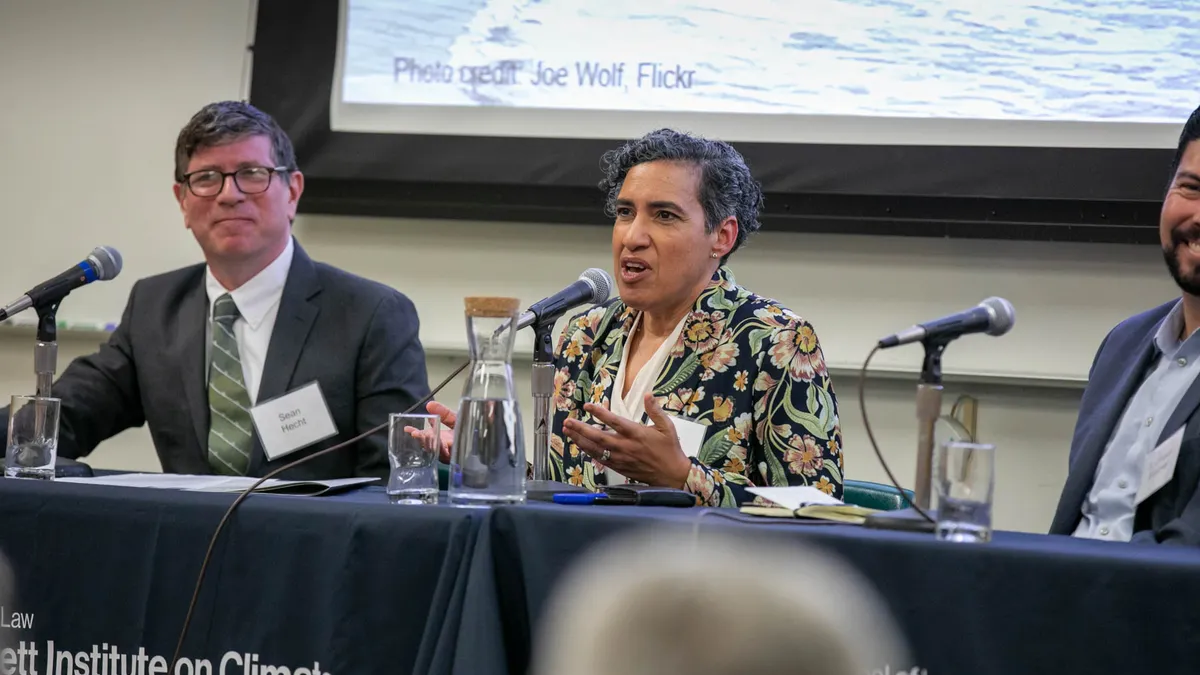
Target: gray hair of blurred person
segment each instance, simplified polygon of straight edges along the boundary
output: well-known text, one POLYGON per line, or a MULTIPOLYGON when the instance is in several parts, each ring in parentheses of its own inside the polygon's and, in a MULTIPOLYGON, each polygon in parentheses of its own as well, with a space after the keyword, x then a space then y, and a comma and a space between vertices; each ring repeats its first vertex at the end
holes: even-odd
POLYGON ((767 675, 864 675, 910 668, 908 650, 889 609, 867 581, 834 556, 808 546, 726 534, 696 537, 681 531, 652 529, 607 540, 585 555, 560 579, 539 627, 534 647, 533 675, 662 675, 667 673, 767 675))
POLYGON ((189 160, 198 149, 215 147, 234 142, 253 136, 265 136, 270 138, 275 166, 284 167, 290 171, 298 170, 293 146, 290 139, 274 118, 248 103, 237 101, 222 101, 209 104, 200 109, 178 133, 175 151, 175 182, 182 182, 189 160))
POLYGON ((739 228, 733 248, 721 260, 722 265, 734 251, 738 250, 750 234, 760 229, 759 215, 764 202, 761 186, 753 177, 742 155, 729 144, 669 129, 660 129, 603 154, 601 164, 605 174, 598 187, 606 193, 605 213, 612 218, 616 218, 616 201, 629 170, 638 165, 655 161, 670 161, 694 165, 699 169, 700 175, 698 199, 705 213, 706 230, 711 233, 729 216, 736 217, 739 228))

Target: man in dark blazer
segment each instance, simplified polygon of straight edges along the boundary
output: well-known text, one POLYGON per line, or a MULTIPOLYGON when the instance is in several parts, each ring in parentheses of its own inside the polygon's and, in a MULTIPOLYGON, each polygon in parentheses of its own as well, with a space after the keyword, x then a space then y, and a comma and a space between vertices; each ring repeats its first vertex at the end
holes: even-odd
MULTIPOLYGON (((176 145, 175 194, 187 225, 203 250, 206 263, 139 280, 133 287, 119 327, 97 353, 73 361, 52 388, 62 400, 59 455, 70 459, 87 455, 102 441, 130 427, 148 424, 164 472, 260 476, 282 465, 358 435, 417 403, 428 391, 424 352, 418 337, 418 317, 412 302, 395 290, 310 259, 290 233, 303 183, 289 138, 271 117, 243 102, 221 102, 203 107, 180 132, 176 145), (249 412, 254 405, 317 381, 337 431, 333 437, 269 461, 249 412)), ((309 479, 388 475, 386 431, 285 473, 282 478, 309 479)))
POLYGON ((1051 533, 1110 540, 1189 545, 1200 544, 1200 394, 1200 244, 1200 108, 1185 123, 1173 163, 1170 184, 1161 211, 1160 238, 1167 266, 1183 297, 1123 321, 1107 335, 1095 356, 1071 445, 1069 474, 1051 527, 1051 533))

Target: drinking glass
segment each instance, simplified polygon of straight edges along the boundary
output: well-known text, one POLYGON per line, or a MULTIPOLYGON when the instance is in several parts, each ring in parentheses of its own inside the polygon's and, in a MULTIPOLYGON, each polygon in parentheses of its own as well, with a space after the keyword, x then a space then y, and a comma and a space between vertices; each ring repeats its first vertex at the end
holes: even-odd
POLYGON ((61 400, 57 398, 22 395, 15 395, 11 397, 8 423, 7 447, 5 461, 5 477, 53 480, 55 471, 61 400))
POLYGON ((934 481, 938 497, 936 535, 938 539, 959 542, 986 542, 991 540, 995 445, 953 441, 941 444, 936 464, 934 481))
POLYGON ((437 460, 440 452, 440 420, 438 416, 429 414, 397 414, 390 415, 388 447, 390 470, 387 492, 390 501, 395 504, 436 504, 438 500, 437 460), (416 438, 413 433, 421 435, 416 438))

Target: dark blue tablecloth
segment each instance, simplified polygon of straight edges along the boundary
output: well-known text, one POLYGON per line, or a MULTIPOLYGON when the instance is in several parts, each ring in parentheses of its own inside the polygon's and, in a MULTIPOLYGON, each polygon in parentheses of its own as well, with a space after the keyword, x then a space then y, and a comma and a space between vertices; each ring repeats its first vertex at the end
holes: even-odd
MULTIPOLYGON (((942 543, 927 535, 872 531, 846 526, 809 526, 774 520, 740 523, 715 510, 533 504, 487 510, 390 506, 379 487, 320 498, 254 495, 236 513, 215 552, 183 655, 210 661, 213 673, 241 674, 246 661, 262 666, 286 666, 292 675, 309 675, 318 662, 322 673, 450 673, 480 675, 524 672, 529 664, 531 641, 549 595, 566 567, 608 536, 640 526, 666 523, 694 529, 753 528, 768 537, 793 538, 825 547, 869 578, 892 608, 912 645, 916 664, 931 674, 1198 672, 1200 660, 1200 551, 1005 533, 986 546, 942 543)), ((37 647, 37 675, 47 675, 47 649, 72 652, 73 673, 94 672, 91 652, 114 649, 128 660, 140 652, 170 660, 208 539, 234 495, 0 479, 0 545, 18 575, 19 597, 3 599, 0 624, 20 623, 12 615, 32 615, 32 626, 0 628, 7 645, 37 647)), ((735 603, 736 586, 725 593, 735 603)))
MULTIPOLYGON (((870 579, 894 612, 913 649, 916 665, 932 674, 1010 675, 1016 673, 1200 673, 1200 550, 1075 540, 1070 538, 999 532, 989 544, 953 544, 925 535, 763 519, 751 524, 731 521, 712 510, 599 506, 573 507, 533 504, 496 509, 480 537, 464 611, 455 668, 456 674, 523 673, 529 662, 531 636, 554 584, 566 566, 608 535, 635 527, 666 522, 698 528, 754 528, 765 536, 800 539, 831 550, 870 579)), ((736 602, 736 584, 722 593, 725 601, 736 602)))
MULTIPOLYGON (((442 507, 401 507, 390 505, 379 487, 328 498, 253 495, 237 509, 215 551, 182 655, 208 661, 217 674, 223 659, 227 675, 244 673, 244 662, 306 670, 332 674, 446 672, 451 654, 437 651, 443 628, 459 624, 458 612, 477 531, 487 513, 442 507)), ((16 572, 19 596, 5 600, 1 615, 33 614, 33 627, 7 630, 6 639, 16 649, 21 641, 38 649, 37 673, 46 675, 47 650, 84 652, 81 663, 92 669, 91 650, 116 650, 120 655, 171 658, 209 538, 235 495, 0 479, 0 545, 16 572)))

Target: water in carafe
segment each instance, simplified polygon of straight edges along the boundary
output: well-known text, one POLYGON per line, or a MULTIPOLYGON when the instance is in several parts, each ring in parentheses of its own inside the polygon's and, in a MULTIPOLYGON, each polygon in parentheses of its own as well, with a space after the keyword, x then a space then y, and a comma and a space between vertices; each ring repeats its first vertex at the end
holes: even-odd
POLYGON ((466 298, 466 318, 471 360, 471 373, 464 387, 456 422, 448 493, 451 504, 465 506, 521 503, 525 501, 526 464, 521 415, 515 391, 511 360, 520 302, 514 298, 466 298))

